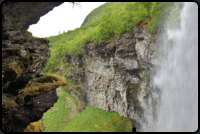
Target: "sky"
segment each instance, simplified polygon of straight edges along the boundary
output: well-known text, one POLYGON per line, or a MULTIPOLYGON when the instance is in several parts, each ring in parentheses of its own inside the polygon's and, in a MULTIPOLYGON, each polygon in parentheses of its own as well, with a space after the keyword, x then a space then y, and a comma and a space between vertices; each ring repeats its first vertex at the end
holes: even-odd
POLYGON ((80 2, 80 5, 82 6, 75 5, 73 9, 73 5, 72 3, 66 2, 55 8, 54 9, 43 16, 41 17, 37 24, 30 25, 28 31, 29 31, 34 35, 32 36, 43 38, 51 36, 59 35, 58 34, 60 30, 60 33, 63 33, 63 31, 67 32, 69 30, 73 30, 81 26, 81 25, 88 14, 94 9, 107 2, 80 2))

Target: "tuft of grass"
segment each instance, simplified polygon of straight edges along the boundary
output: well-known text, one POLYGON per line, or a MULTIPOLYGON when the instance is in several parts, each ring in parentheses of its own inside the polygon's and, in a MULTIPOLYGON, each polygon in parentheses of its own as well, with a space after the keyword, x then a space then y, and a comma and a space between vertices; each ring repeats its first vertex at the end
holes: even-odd
POLYGON ((81 106, 79 105, 77 100, 76 100, 74 96, 73 96, 68 92, 61 88, 60 87, 57 91, 59 98, 57 101, 58 102, 54 104, 54 106, 45 113, 44 114, 44 126, 46 127, 44 131, 45 132, 61 132, 66 126, 69 120, 73 117, 81 112, 81 109, 79 112, 78 108, 79 110, 81 106))
POLYGON ((92 107, 87 107, 85 111, 71 119, 67 125, 62 131, 63 132, 130 132, 132 129, 132 127, 130 119, 124 117, 115 112, 108 112, 98 108, 92 107))

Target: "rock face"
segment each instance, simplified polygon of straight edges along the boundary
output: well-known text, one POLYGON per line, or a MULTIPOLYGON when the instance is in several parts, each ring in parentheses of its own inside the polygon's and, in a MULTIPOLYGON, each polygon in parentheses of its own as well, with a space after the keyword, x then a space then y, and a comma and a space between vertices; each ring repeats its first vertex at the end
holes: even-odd
POLYGON ((38 22, 40 17, 46 14, 56 6, 60 5, 62 2, 22 2, 4 2, 2 5, 2 130, 6 132, 9 131, 23 131, 31 121, 32 122, 39 120, 42 116, 44 112, 54 105, 58 98, 55 88, 47 92, 41 92, 41 94, 36 94, 31 96, 27 94, 23 96, 25 98, 20 98, 21 94, 24 94, 31 84, 36 80, 42 76, 45 76, 41 72, 46 65, 49 57, 50 57, 49 42, 47 39, 33 38, 31 34, 26 31, 29 25, 34 24, 38 22))
POLYGON ((107 111, 114 111, 119 113, 119 114, 129 118, 133 121, 133 125, 139 128, 151 128, 153 125, 149 123, 152 122, 156 119, 156 115, 159 99, 158 93, 155 87, 153 87, 153 82, 152 78, 154 74, 154 63, 152 57, 153 52, 156 51, 156 46, 154 36, 146 33, 146 29, 143 27, 135 27, 132 33, 125 32, 120 36, 116 35, 113 42, 107 44, 99 45, 92 43, 85 44, 84 47, 85 51, 83 55, 71 56, 71 60, 68 55, 64 60, 65 62, 69 62, 76 68, 71 70, 70 74, 67 76, 74 80, 82 86, 71 89, 71 94, 81 101, 83 104, 100 108, 107 111))

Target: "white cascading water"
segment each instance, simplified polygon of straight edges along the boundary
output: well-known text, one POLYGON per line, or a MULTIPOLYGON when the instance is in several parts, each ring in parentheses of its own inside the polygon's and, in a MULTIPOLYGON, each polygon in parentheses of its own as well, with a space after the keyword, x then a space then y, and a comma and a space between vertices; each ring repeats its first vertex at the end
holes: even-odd
POLYGON ((155 131, 168 132, 193 132, 197 131, 198 127, 198 7, 197 3, 193 2, 185 2, 184 5, 183 10, 181 14, 181 28, 174 30, 168 30, 168 35, 169 39, 173 40, 174 44, 173 48, 169 52, 167 58, 162 60, 161 68, 158 72, 156 77, 154 78, 154 82, 157 87, 162 91, 161 100, 161 104, 158 116, 158 119, 155 131))
POLYGON ((168 30, 168 36, 170 40, 173 40, 174 44, 172 48, 165 59, 164 58, 161 64, 161 67, 158 72, 154 79, 154 84, 162 91, 161 98, 161 104, 158 116, 158 119, 155 131, 168 132, 193 132, 197 131, 198 127, 198 7, 197 3, 193 2, 185 2, 181 15, 181 28, 174 30, 168 30))

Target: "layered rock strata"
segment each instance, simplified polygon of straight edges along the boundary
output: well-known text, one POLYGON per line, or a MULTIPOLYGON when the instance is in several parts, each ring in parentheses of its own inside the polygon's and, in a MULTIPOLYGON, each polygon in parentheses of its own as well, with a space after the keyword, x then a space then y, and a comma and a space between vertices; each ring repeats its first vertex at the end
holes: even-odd
POLYGON ((131 33, 127 32, 120 35, 116 35, 114 38, 114 42, 109 43, 100 45, 92 43, 85 44, 84 47, 85 50, 83 55, 64 56, 64 61, 72 64, 76 69, 71 69, 70 73, 67 77, 71 78, 82 86, 74 88, 69 92, 73 95, 83 103, 83 104, 100 108, 107 111, 113 111, 117 112, 122 116, 130 118, 133 122, 133 126, 138 128, 151 127, 156 118, 158 102, 159 102, 159 94, 157 89, 153 85, 153 80, 152 80, 155 70, 156 63, 152 57, 153 52, 158 49, 155 42, 155 35, 151 35, 146 33, 146 29, 143 27, 135 27, 131 33))

